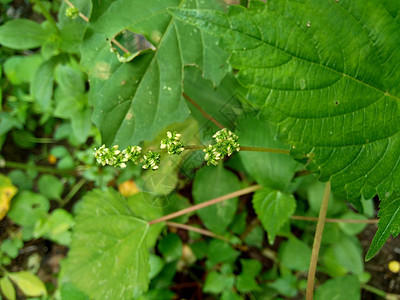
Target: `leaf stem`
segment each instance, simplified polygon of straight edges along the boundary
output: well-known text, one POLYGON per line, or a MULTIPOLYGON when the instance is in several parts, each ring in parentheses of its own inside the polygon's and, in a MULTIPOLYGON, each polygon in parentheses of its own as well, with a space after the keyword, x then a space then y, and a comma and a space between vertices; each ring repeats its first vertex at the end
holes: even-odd
POLYGON ((66 175, 73 175, 73 170, 61 170, 49 167, 32 165, 29 165, 25 163, 14 162, 10 161, 4 161, 4 165, 0 166, 0 168, 11 168, 27 170, 32 170, 45 173, 57 174, 66 175))
POLYGON ((200 209, 203 208, 222 202, 229 199, 251 193, 262 188, 262 186, 260 185, 255 185, 230 193, 216 198, 196 205, 192 206, 176 212, 167 215, 157 219, 155 219, 149 222, 150 225, 166 221, 180 216, 200 209))
POLYGON ((226 242, 230 242, 228 241, 230 240, 222 236, 216 234, 210 231, 192 226, 184 224, 172 222, 165 222, 167 226, 178 228, 199 233, 203 235, 222 240, 226 242))
POLYGON ((58 30, 57 24, 55 20, 48 10, 47 9, 41 2, 40 0, 30 0, 38 6, 42 14, 46 19, 48 21, 58 30))
POLYGON ((62 201, 60 206, 63 207, 70 201, 81 188, 87 181, 85 178, 81 178, 72 188, 70 191, 62 201))
MULTIPOLYGON (((377 224, 379 220, 380 219, 364 219, 366 220, 358 219, 345 219, 331 218, 327 218, 326 217, 325 222, 330 223, 344 223, 363 224, 377 224)), ((298 216, 294 215, 290 217, 291 219, 296 220, 307 221, 314 222, 320 220, 316 217, 300 216, 298 216)))
POLYGON ((316 270, 318 258, 322 237, 324 227, 326 219, 326 215, 330 196, 330 182, 327 182, 325 188, 323 198, 321 204, 319 216, 314 239, 313 247, 311 257, 309 270, 308 274, 307 283, 306 300, 313 300, 313 294, 316 270))
POLYGON ((183 97, 187 100, 194 106, 195 106, 204 117, 212 122, 221 129, 225 127, 221 124, 215 119, 205 111, 192 99, 185 93, 182 93, 183 97))

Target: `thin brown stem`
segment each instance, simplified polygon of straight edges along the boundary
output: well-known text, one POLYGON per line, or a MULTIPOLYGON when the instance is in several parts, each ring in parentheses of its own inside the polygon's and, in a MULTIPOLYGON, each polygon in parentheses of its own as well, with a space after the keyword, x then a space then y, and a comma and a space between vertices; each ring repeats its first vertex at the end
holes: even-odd
POLYGON ((213 232, 200 228, 184 224, 172 222, 165 222, 167 226, 178 228, 199 233, 203 235, 222 240, 226 242, 230 242, 229 241, 228 239, 224 237, 213 233, 213 232))
MULTIPOLYGON (((363 224, 377 224, 379 221, 379 219, 343 219, 331 218, 327 218, 326 217, 325 222, 330 223, 344 223, 363 224)), ((314 222, 318 221, 318 217, 298 216, 294 215, 290 217, 291 219, 296 220, 307 221, 314 222)))
POLYGON ((182 93, 183 97, 187 100, 199 110, 200 112, 204 117, 212 122, 221 129, 225 127, 216 120, 206 112, 192 99, 185 93, 182 93))
POLYGON ((241 196, 247 194, 251 193, 262 188, 262 186, 258 185, 254 185, 231 193, 216 198, 196 205, 187 208, 176 212, 151 221, 149 223, 150 225, 166 221, 180 216, 200 209, 203 208, 222 202, 229 199, 241 196))
POLYGON ((313 300, 313 294, 316 270, 318 258, 322 237, 324 227, 326 219, 326 215, 330 196, 330 182, 327 182, 326 184, 324 193, 320 209, 317 226, 314 239, 313 247, 311 257, 310 265, 308 274, 307 283, 306 300, 313 300))

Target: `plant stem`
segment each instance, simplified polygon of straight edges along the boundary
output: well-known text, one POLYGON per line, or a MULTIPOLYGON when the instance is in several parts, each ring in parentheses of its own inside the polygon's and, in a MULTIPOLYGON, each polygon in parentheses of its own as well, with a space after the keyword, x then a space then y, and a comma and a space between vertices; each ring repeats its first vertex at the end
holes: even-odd
POLYGON ((383 291, 372 286, 365 284, 364 283, 361 287, 365 290, 375 294, 386 299, 386 292, 383 291))
POLYGON ((85 178, 82 178, 74 185, 70 191, 62 201, 60 206, 63 207, 68 203, 81 188, 87 181, 85 178))
POLYGON ((58 30, 57 24, 53 17, 43 4, 42 4, 40 0, 30 0, 33 2, 38 6, 41 12, 46 19, 48 21, 58 30))
POLYGON ((200 111, 200 112, 204 117, 212 122, 221 129, 225 127, 221 124, 215 119, 201 108, 198 104, 185 93, 182 93, 183 97, 187 100, 200 111))
POLYGON ((172 227, 178 228, 199 233, 203 235, 222 240, 226 242, 230 242, 228 241, 230 240, 224 237, 213 233, 213 232, 200 228, 184 224, 172 222, 166 222, 166 225, 172 227))
MULTIPOLYGON (((327 218, 326 217, 325 222, 330 223, 343 223, 366 224, 377 224, 379 220, 380 219, 368 219, 364 220, 360 219, 361 220, 355 219, 343 219, 331 218, 327 218)), ((298 216, 294 215, 290 217, 290 218, 294 220, 308 221, 313 222, 320 220, 316 217, 298 216)))
POLYGON ((14 162, 10 161, 5 161, 4 164, 3 168, 11 168, 28 170, 32 170, 45 173, 57 174, 66 175, 73 175, 73 170, 61 170, 49 167, 32 165, 29 165, 25 163, 14 162))
POLYGON ((330 194, 330 182, 327 182, 325 188, 323 198, 321 204, 314 240, 309 270, 308 274, 307 283, 306 300, 313 300, 313 294, 316 270, 318 258, 322 237, 326 216, 330 194))
MULTIPOLYGON (((284 154, 288 154, 291 152, 288 150, 273 148, 262 147, 244 146, 240 146, 240 151, 245 151, 262 152, 273 153, 284 154)), ((207 146, 199 145, 186 145, 188 146, 184 146, 185 150, 202 150, 207 148, 207 146)))
POLYGON ((150 225, 158 223, 172 219, 191 212, 222 202, 229 199, 251 193, 262 188, 262 186, 258 185, 254 185, 231 193, 216 198, 196 205, 190 207, 162 217, 151 221, 149 223, 150 225))

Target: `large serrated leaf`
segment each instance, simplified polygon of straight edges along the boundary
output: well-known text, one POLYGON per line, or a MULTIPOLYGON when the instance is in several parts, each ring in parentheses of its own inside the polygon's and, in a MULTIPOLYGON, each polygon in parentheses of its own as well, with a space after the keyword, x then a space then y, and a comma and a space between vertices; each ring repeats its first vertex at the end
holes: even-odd
POLYGON ((105 144, 117 144, 123 147, 137 143, 142 140, 150 140, 160 130, 170 123, 182 121, 188 116, 188 108, 182 96, 183 69, 185 65, 195 65, 203 69, 203 74, 218 84, 230 68, 226 61, 227 55, 217 47, 215 38, 205 34, 193 27, 177 21, 167 13, 167 8, 180 6, 191 7, 205 7, 220 8, 215 2, 206 2, 175 0, 156 0, 150 5, 146 2, 138 0, 109 1, 93 2, 91 21, 82 46, 83 63, 89 71, 91 84, 90 99, 95 108, 93 120, 100 130, 105 144), (124 29, 144 35, 155 47, 155 51, 146 51, 128 63, 121 63, 115 53, 111 53, 109 40, 124 29))
POLYGON ((350 199, 362 194, 368 199, 376 194, 386 197, 394 190, 400 191, 400 121, 399 114, 400 88, 398 84, 400 77, 400 25, 397 19, 400 2, 372 0, 333 1, 303 0, 284 1, 272 0, 265 4, 260 1, 252 1, 248 10, 241 7, 232 7, 228 15, 222 13, 203 10, 188 10, 182 9, 173 11, 174 16, 221 37, 221 45, 231 54, 230 63, 234 68, 239 69, 238 80, 249 89, 248 100, 261 109, 263 116, 277 124, 280 138, 292 146, 292 155, 308 164, 309 170, 320 173, 322 181, 331 180, 334 192, 345 192, 350 199))
POLYGON ((145 240, 149 227, 147 222, 134 217, 125 200, 120 194, 110 189, 106 191, 95 190, 87 194, 79 205, 70 251, 67 259, 63 265, 63 281, 72 283, 90 297, 96 299, 130 299, 137 296, 148 289, 149 257, 147 246, 145 240))
POLYGON ((396 194, 388 198, 383 200, 380 204, 380 210, 378 215, 380 218, 378 225, 378 229, 367 254, 365 259, 369 260, 374 257, 379 250, 384 244, 391 234, 395 237, 400 233, 400 196, 396 194))

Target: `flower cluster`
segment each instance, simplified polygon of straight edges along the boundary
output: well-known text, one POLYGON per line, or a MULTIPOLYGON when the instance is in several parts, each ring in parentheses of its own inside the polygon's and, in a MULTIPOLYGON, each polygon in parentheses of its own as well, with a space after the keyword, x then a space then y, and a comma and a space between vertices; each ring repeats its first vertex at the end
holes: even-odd
POLYGON ((95 150, 94 154, 96 158, 97 162, 103 166, 108 165, 121 168, 126 168, 126 164, 129 160, 135 163, 139 160, 142 148, 138 146, 129 146, 122 151, 118 150, 118 145, 114 145, 114 146, 110 148, 106 148, 104 144, 98 149, 93 149, 95 150))
POLYGON ((79 15, 79 9, 75 7, 69 7, 67 8, 65 13, 68 18, 74 19, 78 17, 79 15))
POLYGON ((147 154, 143 155, 142 161, 141 161, 143 165, 142 167, 143 169, 147 169, 152 168, 153 170, 157 170, 160 163, 160 154, 157 152, 149 151, 147 154))
POLYGON ((168 131, 167 134, 167 138, 162 140, 160 146, 161 149, 166 149, 168 153, 168 154, 172 155, 173 154, 181 154, 184 150, 183 144, 180 140, 180 138, 181 134, 177 133, 176 131, 172 133, 168 131))
POLYGON ((216 144, 210 145, 205 149, 203 150, 206 154, 205 155, 205 160, 207 163, 207 165, 218 165, 219 160, 223 159, 225 155, 231 156, 235 151, 240 151, 240 146, 238 142, 238 136, 233 133, 224 127, 212 136, 216 140, 216 144))

